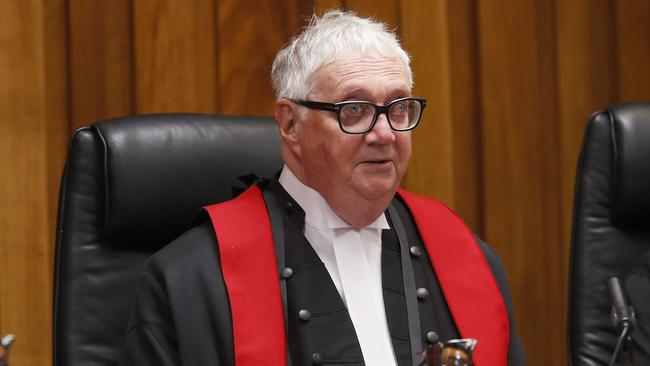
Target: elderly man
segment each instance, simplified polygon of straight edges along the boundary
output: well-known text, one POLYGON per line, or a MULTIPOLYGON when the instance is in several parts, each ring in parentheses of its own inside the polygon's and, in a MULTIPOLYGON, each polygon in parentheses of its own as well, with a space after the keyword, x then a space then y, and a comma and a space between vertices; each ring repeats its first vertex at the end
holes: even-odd
POLYGON ((398 190, 411 154, 411 130, 417 126, 426 102, 411 95, 412 79, 408 55, 383 24, 340 11, 330 11, 320 18, 314 17, 308 27, 277 55, 271 74, 277 94, 275 114, 282 140, 282 154, 285 164, 277 180, 254 186, 232 201, 206 208, 206 219, 155 255, 142 275, 136 306, 128 328, 123 364, 130 365, 392 365, 416 365, 427 343, 464 337, 479 339, 475 355, 478 366, 523 365, 523 351, 514 329, 511 304, 504 273, 495 253, 472 234, 454 214, 438 202, 398 190))

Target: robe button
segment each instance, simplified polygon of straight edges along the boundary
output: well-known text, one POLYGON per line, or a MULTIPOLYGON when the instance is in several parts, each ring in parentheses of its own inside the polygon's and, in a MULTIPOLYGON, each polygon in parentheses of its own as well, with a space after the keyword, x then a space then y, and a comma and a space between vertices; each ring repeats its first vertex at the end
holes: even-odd
POLYGON ((417 257, 421 255, 421 249, 417 246, 411 246, 409 249, 410 252, 413 257, 417 257))
POLYGON ((281 277, 285 279, 286 279, 290 278, 293 274, 293 272, 292 268, 288 267, 286 267, 282 269, 281 273, 281 277))
POLYGON ((310 311, 306 310, 307 309, 303 309, 299 311, 298 316, 301 320, 307 322, 311 319, 311 315, 310 311))
POLYGON ((439 337, 437 333, 433 331, 429 331, 426 335, 426 338, 429 343, 434 343, 438 341, 439 341, 439 337))
POLYGON ((316 365, 320 365, 322 362, 322 356, 318 353, 313 353, 312 358, 313 364, 316 365))
POLYGON ((291 201, 287 201, 285 204, 285 210, 289 213, 291 213, 293 210, 294 206, 292 202, 291 201))
POLYGON ((422 287, 416 290, 417 297, 422 300, 426 298, 429 294, 428 290, 426 288, 422 287))

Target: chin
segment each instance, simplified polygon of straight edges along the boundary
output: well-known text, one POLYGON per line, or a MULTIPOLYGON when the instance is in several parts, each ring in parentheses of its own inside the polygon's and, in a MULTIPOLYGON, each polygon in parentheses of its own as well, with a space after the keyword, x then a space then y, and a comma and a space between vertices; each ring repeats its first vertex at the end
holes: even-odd
POLYGON ((397 189, 397 184, 394 182, 383 182, 380 184, 367 184, 363 186, 356 190, 363 198, 369 201, 383 200, 384 199, 390 200, 394 195, 397 189))

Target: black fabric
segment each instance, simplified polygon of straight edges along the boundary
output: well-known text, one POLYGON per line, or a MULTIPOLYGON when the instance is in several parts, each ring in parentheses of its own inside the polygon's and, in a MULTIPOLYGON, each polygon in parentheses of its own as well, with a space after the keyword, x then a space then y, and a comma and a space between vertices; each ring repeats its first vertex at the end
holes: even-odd
MULTIPOLYGON (((130 320, 122 365, 232 365, 234 356, 230 316, 227 295, 221 274, 216 238, 209 220, 195 227, 153 256, 142 276, 136 304, 130 320)), ((322 365, 363 365, 361 353, 349 315, 325 267, 302 234, 304 212, 276 182, 271 187, 283 212, 285 239, 286 263, 294 272, 287 282, 288 293, 289 337, 291 356, 294 365, 310 365, 314 353, 320 354, 322 365), (311 311, 310 321, 300 320, 299 311, 303 309, 311 311)), ((388 322, 399 365, 410 365, 410 349, 405 319, 406 311, 401 280, 400 257, 394 230, 384 231, 382 257, 382 276, 388 322)), ((459 336, 427 258, 424 254, 413 259, 418 286, 429 288, 430 296, 420 303, 423 346, 426 341, 426 332, 434 330, 445 340, 459 336)), ((407 230, 407 236, 425 252, 409 213, 402 203, 397 202, 398 210, 407 230)), ((523 350, 517 337, 513 337, 510 349, 511 365, 524 365, 523 350)), ((510 296, 502 269, 494 273, 508 305, 510 296)), ((495 255, 485 255, 491 267, 500 269, 501 265, 495 255)), ((512 308, 508 306, 508 315, 512 322, 512 308)), ((479 244, 484 252, 488 249, 483 243, 479 244)))
MULTIPOLYGON (((245 187, 236 177, 251 173, 269 177, 282 166, 276 123, 269 117, 214 116, 182 114, 134 116, 100 122, 91 127, 80 129, 72 137, 61 185, 57 230, 54 282, 53 356, 55 365, 115 365, 121 354, 124 342, 124 331, 135 296, 137 280, 148 258, 187 228, 186 224, 203 205, 232 198, 232 186, 245 187)), ((142 329, 143 334, 152 337, 153 333, 142 329)))
POLYGON ((586 130, 576 179, 570 271, 569 315, 569 363, 574 366, 585 366, 608 365, 618 337, 609 318, 611 303, 606 282, 613 276, 623 279, 630 271, 639 257, 650 248, 650 222, 646 220, 650 207, 650 192, 647 188, 650 156, 650 103, 622 104, 594 114, 590 119, 586 130))

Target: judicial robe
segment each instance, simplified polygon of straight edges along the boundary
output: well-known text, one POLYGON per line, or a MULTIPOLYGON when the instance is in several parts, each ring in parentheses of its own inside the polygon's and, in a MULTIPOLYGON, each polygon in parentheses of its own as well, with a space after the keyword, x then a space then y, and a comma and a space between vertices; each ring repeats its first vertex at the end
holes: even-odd
MULTIPOLYGON (((234 365, 235 356, 233 336, 231 307, 220 260, 219 246, 212 224, 208 218, 181 236, 152 257, 141 276, 137 298, 127 329, 122 365, 234 365)), ((276 180, 265 189, 270 190, 281 208, 283 231, 286 244, 285 249, 286 266, 292 268, 294 273, 287 281, 287 342, 292 365, 364 365, 360 347, 349 315, 325 267, 303 235, 304 212, 276 180)), ((405 227, 411 254, 411 260, 417 287, 425 289, 426 296, 419 296, 418 304, 422 347, 433 339, 433 331, 443 340, 459 338, 460 334, 435 273, 431 266, 426 249, 408 208, 400 198, 396 197, 393 203, 405 227)), ((387 321, 395 355, 399 366, 412 365, 406 307, 402 278, 399 246, 393 227, 382 232, 382 284, 387 321)), ((504 271, 495 252, 476 237, 476 242, 495 279, 507 313, 508 334, 507 357, 509 365, 525 365, 524 352, 515 331, 511 300, 504 271)), ((251 320, 265 315, 251 312, 251 320)), ((462 253, 449 253, 462 261, 462 253)), ((486 299, 471 299, 479 303, 486 299)))

